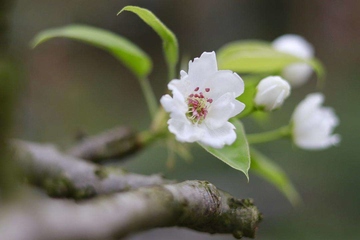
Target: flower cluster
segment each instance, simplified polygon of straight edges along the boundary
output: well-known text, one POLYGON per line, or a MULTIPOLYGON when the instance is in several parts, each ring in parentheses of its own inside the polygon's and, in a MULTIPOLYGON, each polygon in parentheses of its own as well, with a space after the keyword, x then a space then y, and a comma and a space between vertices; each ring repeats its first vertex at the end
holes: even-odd
POLYGON ((218 70, 217 65, 216 56, 214 52, 204 52, 200 57, 190 61, 188 73, 181 71, 181 79, 174 79, 168 84, 168 88, 172 91, 172 96, 166 95, 161 98, 161 103, 165 110, 170 113, 170 118, 168 122, 169 127, 169 131, 175 134, 177 140, 183 142, 198 142, 216 148, 222 148, 225 144, 230 145, 235 141, 236 135, 233 125, 228 120, 237 115, 244 109, 245 105, 236 99, 244 90, 244 82, 237 74, 226 70, 218 70))
MULTIPOLYGON (((237 137, 233 125, 228 120, 243 111, 245 105, 236 99, 244 92, 244 82, 237 74, 227 70, 218 70, 215 52, 204 52, 200 57, 190 61, 188 73, 180 71, 181 78, 172 80, 167 87, 172 91, 172 97, 168 94, 161 97, 161 103, 165 110, 171 114, 168 121, 169 131, 175 135, 177 140, 183 142, 197 142, 215 148, 221 148, 225 145, 231 145, 237 137)), ((338 120, 332 109, 320 106, 324 98, 322 94, 311 94, 295 109, 292 119, 292 137, 297 146, 304 149, 323 149, 337 144, 340 140, 339 135, 331 135, 334 127, 338 125, 338 120)), ((253 101, 258 110, 272 111, 281 107, 290 94, 291 88, 288 81, 278 76, 270 76, 261 80, 257 86, 256 94, 253 101)), ((306 42, 294 35, 287 35, 275 41, 274 46, 283 51, 293 52, 304 57, 310 56, 313 50, 304 53, 306 42), (302 42, 304 49, 296 48, 297 44, 302 42)), ((289 82, 293 85, 299 85, 299 82, 289 82)))

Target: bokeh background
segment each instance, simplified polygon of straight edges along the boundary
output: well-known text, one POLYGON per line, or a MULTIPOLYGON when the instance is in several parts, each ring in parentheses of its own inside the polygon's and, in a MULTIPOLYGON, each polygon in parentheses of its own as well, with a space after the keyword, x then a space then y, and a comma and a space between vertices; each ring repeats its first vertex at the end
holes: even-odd
MULTIPOLYGON (((94 134, 119 125, 127 125, 139 130, 147 129, 150 121, 146 106, 136 79, 110 55, 98 49, 78 42, 62 39, 52 40, 32 50, 28 44, 39 31, 74 23, 80 23, 108 29, 128 38, 146 51, 155 63, 150 79, 158 99, 166 91, 166 68, 162 55, 161 41, 153 31, 132 13, 126 13, 116 16, 117 12, 126 5, 136 5, 150 9, 175 33, 179 41, 181 55, 190 58, 198 57, 202 52, 216 50, 230 41, 245 39, 260 39, 270 41, 285 33, 295 33, 303 36, 314 45, 317 57, 324 63, 327 71, 325 88, 317 89, 315 76, 304 87, 294 90, 282 111, 275 112, 266 124, 259 124, 250 120, 245 121, 247 132, 272 129, 287 123, 295 106, 307 93, 321 91, 327 96, 325 105, 334 107, 342 124, 335 130, 342 135, 341 145, 324 151, 309 152, 297 149, 289 141, 279 141, 268 144, 259 145, 259 149, 279 164, 288 174, 301 194, 304 204, 295 208, 273 186, 251 173, 249 184, 242 173, 235 171, 197 147, 192 147, 193 159, 190 163, 179 159, 172 171, 166 167, 167 153, 164 147, 159 144, 132 157, 122 165, 131 171, 146 174, 162 171, 166 177, 180 180, 191 179, 205 179, 238 197, 253 198, 265 217, 258 231, 257 239, 269 240, 296 239, 360 239, 360 177, 359 140, 360 42, 360 0, 335 0, 331 1, 313 0, 180 0, 115 0, 100 1, 92 0, 18 0, 8 1, 9 7, 7 11, 8 27, 7 35, 8 51, 18 64, 21 86, 14 124, 13 137, 40 142, 52 142, 64 149, 72 145, 78 132, 94 134)), ((228 235, 211 235, 178 228, 158 229, 128 237, 128 240, 153 239, 233 239, 228 235)))

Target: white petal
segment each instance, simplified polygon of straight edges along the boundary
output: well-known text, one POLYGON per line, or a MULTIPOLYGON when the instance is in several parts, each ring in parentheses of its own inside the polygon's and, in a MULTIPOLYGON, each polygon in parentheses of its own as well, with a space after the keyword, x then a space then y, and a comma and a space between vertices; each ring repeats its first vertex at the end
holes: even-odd
POLYGON ((160 100, 161 103, 165 110, 165 111, 169 112, 176 111, 180 111, 184 113, 185 114, 187 110, 188 107, 186 103, 185 104, 185 99, 183 95, 176 89, 174 89, 173 92, 173 98, 169 95, 168 94, 163 96, 160 100))
POLYGON ((318 150, 325 149, 332 146, 336 146, 341 140, 341 139, 340 135, 336 134, 323 138, 317 138, 317 137, 313 135, 312 137, 304 138, 299 138, 295 139, 295 143, 300 147, 304 149, 311 150, 318 150))
POLYGON ((169 82, 168 87, 169 90, 174 91, 175 89, 180 92, 183 96, 188 96, 189 94, 189 86, 190 84, 186 77, 185 77, 180 80, 178 79, 173 79, 173 80, 169 82))
POLYGON ((195 125, 190 122, 184 115, 178 115, 177 113, 173 112, 169 121, 168 120, 169 127, 169 131, 174 134, 175 134, 177 140, 183 142, 194 142, 199 140, 203 134, 203 129, 201 129, 195 125))
MULTIPOLYGON (((207 79, 218 70, 217 68, 217 64, 215 52, 204 52, 199 58, 195 58, 194 60, 189 62, 189 66, 188 75, 190 79, 190 80, 194 85, 196 87, 207 79)), ((203 86, 199 86, 197 87, 201 87, 203 86)))
POLYGON ((306 98, 302 101, 299 104, 295 109, 293 115, 292 119, 293 118, 295 122, 302 122, 313 112, 323 103, 324 99, 324 98, 323 94, 319 93, 314 93, 312 94, 308 94, 306 98))
POLYGON ((167 95, 162 96, 160 100, 161 105, 163 106, 166 112, 171 112, 173 108, 174 104, 173 99, 170 95, 166 94, 167 95))
POLYGON ((234 112, 235 106, 232 102, 234 99, 234 95, 231 93, 226 93, 214 102, 211 105, 208 110, 208 115, 207 115, 205 120, 205 124, 209 126, 209 128, 218 128, 224 125, 228 120, 234 112))
POLYGON ((308 42, 302 37, 298 35, 292 34, 287 34, 282 36, 281 36, 274 40, 272 44, 273 47, 279 51, 291 54, 301 58, 308 59, 312 58, 314 54, 314 50, 311 44, 308 42))
POLYGON ((185 78, 188 74, 183 70, 181 70, 180 73, 181 79, 185 78))
POLYGON ((245 106, 245 104, 237 100, 233 100, 232 103, 235 106, 233 112, 230 116, 230 118, 231 118, 239 114, 244 110, 245 106))
MULTIPOLYGON (((228 122, 226 122, 222 127, 215 129, 210 129, 204 130, 204 134, 202 138, 201 138, 199 142, 205 145, 210 146, 214 148, 220 148, 224 147, 225 143, 227 145, 231 145, 236 139, 236 134, 234 130, 235 129, 234 125, 228 122)), ((202 126, 203 129, 206 126, 202 126)))
POLYGON ((244 92, 244 83, 240 76, 233 72, 228 70, 220 70, 211 76, 211 78, 206 82, 206 86, 204 87, 210 88, 208 95, 210 97, 214 100, 215 100, 220 97, 224 94, 229 92, 234 93, 234 97, 238 97, 240 95, 244 92))

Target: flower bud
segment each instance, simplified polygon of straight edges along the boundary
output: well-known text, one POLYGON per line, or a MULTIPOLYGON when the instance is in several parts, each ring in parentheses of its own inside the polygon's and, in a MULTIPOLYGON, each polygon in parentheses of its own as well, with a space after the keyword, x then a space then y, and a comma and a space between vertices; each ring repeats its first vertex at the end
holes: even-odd
MULTIPOLYGON (((306 60, 311 59, 314 55, 314 50, 311 44, 304 39, 300 36, 293 34, 287 34, 282 36, 281 36, 274 40, 272 44, 273 48, 281 52, 287 53, 306 60)), ((297 87, 303 85, 310 77, 312 73, 312 68, 308 64, 304 63, 296 63, 288 65, 284 68, 281 75, 290 83, 292 87, 297 87)))
POLYGON ((261 80, 257 87, 257 92, 254 100, 257 107, 263 107, 267 111, 272 111, 282 106, 284 101, 290 94, 291 87, 290 87, 289 83, 278 76, 270 76, 261 80))

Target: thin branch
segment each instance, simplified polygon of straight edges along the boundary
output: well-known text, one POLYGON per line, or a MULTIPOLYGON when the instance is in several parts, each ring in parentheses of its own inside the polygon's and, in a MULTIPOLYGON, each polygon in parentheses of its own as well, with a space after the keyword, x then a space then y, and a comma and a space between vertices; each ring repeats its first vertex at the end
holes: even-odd
POLYGON ((0 239, 15 240, 37 240, 60 239, 64 240, 87 239, 87 240, 120 238, 132 233, 158 227, 179 226, 210 233, 232 233, 236 238, 247 237, 253 238, 258 224, 261 219, 261 215, 250 200, 242 200, 236 199, 226 193, 219 190, 212 184, 202 181, 187 181, 181 183, 150 187, 104 197, 76 204, 67 200, 52 200, 39 198, 35 200, 27 198, 27 202, 4 208, 0 212, 0 239))
POLYGON ((94 136, 86 138, 69 150, 67 153, 75 157, 84 159, 89 160, 95 162, 99 162, 103 160, 114 158, 119 158, 129 154, 138 150, 142 147, 137 134, 129 128, 125 127, 119 127, 112 129, 94 136))
POLYGON ((50 196, 59 197, 65 197, 79 199, 88 198, 97 195, 130 190, 145 186, 151 186, 173 182, 164 179, 159 175, 146 176, 127 172, 117 167, 109 167, 101 166, 61 153, 52 145, 45 145, 16 140, 11 143, 15 149, 16 157, 20 163, 29 179, 33 183, 45 189, 50 196))

